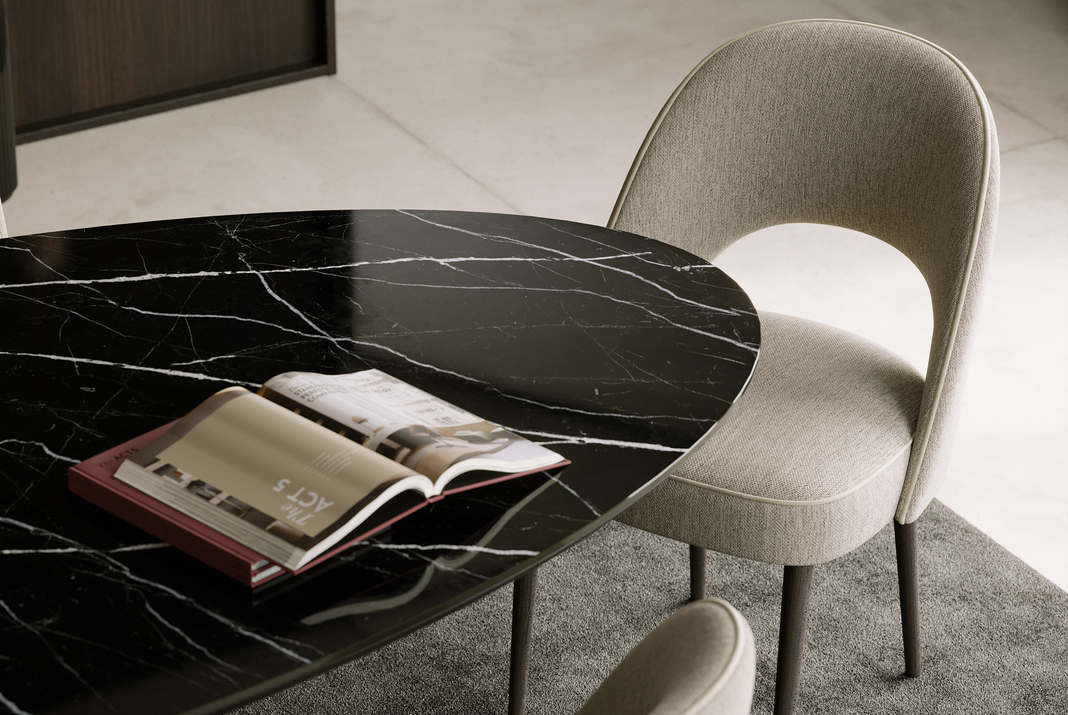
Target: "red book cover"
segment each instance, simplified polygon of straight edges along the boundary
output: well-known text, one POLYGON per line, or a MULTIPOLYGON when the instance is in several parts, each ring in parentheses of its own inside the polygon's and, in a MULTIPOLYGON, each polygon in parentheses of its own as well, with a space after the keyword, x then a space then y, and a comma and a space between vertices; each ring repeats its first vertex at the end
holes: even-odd
POLYGON ((172 422, 103 452, 68 469, 69 491, 79 496, 151 534, 247 586, 258 587, 286 573, 303 573, 354 544, 378 532, 429 503, 423 502, 379 522, 365 522, 365 529, 355 533, 345 541, 294 572, 271 562, 252 549, 114 477, 115 472, 124 459, 158 438, 172 426, 172 422))
POLYGON ((166 432, 171 423, 119 445, 69 468, 69 491, 136 526, 248 586, 260 585, 286 572, 249 548, 121 481, 113 476, 124 459, 166 432))

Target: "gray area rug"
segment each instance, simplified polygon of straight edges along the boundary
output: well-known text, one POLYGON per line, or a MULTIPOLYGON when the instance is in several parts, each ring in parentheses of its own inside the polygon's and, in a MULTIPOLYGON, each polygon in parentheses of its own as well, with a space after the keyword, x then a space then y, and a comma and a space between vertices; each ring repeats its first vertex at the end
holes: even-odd
MULTIPOLYGON (((856 552, 815 569, 798 713, 1068 713, 1068 595, 936 500, 921 519, 919 530, 924 675, 905 679, 892 527, 887 527, 856 552)), ((613 522, 540 570, 527 713, 573 713, 640 637, 684 604, 688 593, 687 547, 613 522)), ((506 713, 507 705, 511 588, 507 587, 481 601, 371 655, 240 709, 233 714, 292 713, 506 713)), ((758 668, 753 714, 772 712, 782 568, 710 553, 708 595, 727 599, 749 619, 757 642, 758 668)))

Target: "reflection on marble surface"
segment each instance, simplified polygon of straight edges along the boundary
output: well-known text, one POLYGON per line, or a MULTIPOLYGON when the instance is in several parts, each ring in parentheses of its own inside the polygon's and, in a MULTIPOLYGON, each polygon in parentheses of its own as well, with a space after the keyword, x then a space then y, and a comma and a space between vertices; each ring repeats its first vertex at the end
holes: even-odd
POLYGON ((131 225, 16 238, 0 243, 0 314, 4 420, 0 443, 0 704, 15 712, 216 712, 368 651, 501 585, 616 514, 708 432, 740 392, 756 359, 760 334, 755 312, 742 290, 718 270, 682 252, 635 236, 577 224, 516 216, 393 211, 244 215, 131 225), (67 492, 67 466, 184 414, 214 391, 230 384, 253 386, 282 371, 347 372, 374 366, 556 450, 574 463, 555 479, 536 475, 450 496, 315 571, 256 594, 67 492))

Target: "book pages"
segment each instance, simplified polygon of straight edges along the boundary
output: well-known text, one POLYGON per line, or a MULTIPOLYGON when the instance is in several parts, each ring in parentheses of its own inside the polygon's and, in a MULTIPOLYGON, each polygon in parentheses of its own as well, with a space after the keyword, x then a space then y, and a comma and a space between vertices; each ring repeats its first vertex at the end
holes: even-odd
POLYGON ((416 474, 410 470, 255 394, 249 393, 228 401, 193 427, 185 436, 159 453, 159 458, 192 475, 207 476, 213 486, 230 494, 310 537, 316 536, 380 486, 416 474))

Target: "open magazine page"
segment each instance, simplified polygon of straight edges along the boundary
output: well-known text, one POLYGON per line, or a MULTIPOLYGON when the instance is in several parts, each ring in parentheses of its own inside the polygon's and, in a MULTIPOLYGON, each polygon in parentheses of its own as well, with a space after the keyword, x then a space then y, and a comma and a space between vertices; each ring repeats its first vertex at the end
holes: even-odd
POLYGON ((243 390, 202 420, 178 441, 158 453, 158 458, 194 475, 207 476, 212 486, 236 497, 306 535, 314 537, 341 518, 346 512, 381 486, 411 475, 410 471, 302 418, 283 408, 254 394, 243 390))
POLYGON ((272 391, 327 418, 345 430, 348 437, 359 440, 367 447, 431 478, 440 489, 454 476, 472 470, 519 472, 546 468, 563 461, 557 454, 378 370, 367 370, 343 375, 325 375, 301 372, 284 373, 264 383, 268 394, 272 391))
POLYGON ((388 504, 384 516, 392 518, 425 502, 434 487, 427 478, 244 388, 229 388, 212 396, 155 440, 121 464, 114 476, 294 571, 331 548, 388 504), (402 493, 411 495, 398 502, 390 501, 402 493))

